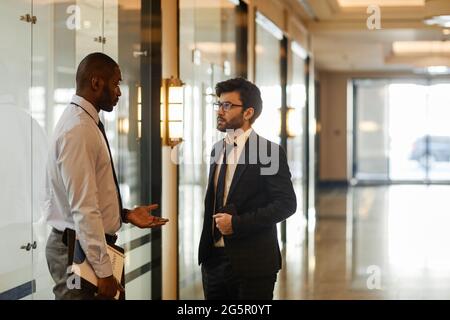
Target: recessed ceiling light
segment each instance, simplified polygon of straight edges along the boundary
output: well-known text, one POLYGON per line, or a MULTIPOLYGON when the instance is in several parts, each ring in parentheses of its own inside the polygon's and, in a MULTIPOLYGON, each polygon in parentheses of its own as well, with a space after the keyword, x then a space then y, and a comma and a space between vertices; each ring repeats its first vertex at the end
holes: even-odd
POLYGON ((446 54, 450 54, 450 41, 397 41, 392 44, 392 50, 395 55, 400 56, 417 55, 446 54))
POLYGON ((421 6, 425 6, 425 0, 337 0, 340 7, 364 7, 366 8, 371 5, 377 5, 383 7, 404 7, 421 6))
POLYGON ((435 16, 424 20, 424 23, 428 25, 437 25, 448 28, 450 27, 450 15, 441 15, 439 16, 435 16))
POLYGON ((447 66, 431 66, 426 68, 428 73, 431 74, 449 74, 450 72, 450 68, 447 66))

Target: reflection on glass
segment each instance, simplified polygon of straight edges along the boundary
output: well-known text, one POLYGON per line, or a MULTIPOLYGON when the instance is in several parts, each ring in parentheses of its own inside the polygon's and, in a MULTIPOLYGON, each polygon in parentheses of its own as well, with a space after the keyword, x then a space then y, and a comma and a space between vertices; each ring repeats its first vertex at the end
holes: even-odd
POLYGON ((428 117, 427 119, 428 145, 426 149, 428 152, 428 158, 426 164, 428 168, 428 178, 431 180, 450 180, 450 127, 447 122, 450 118, 450 112, 449 108, 450 104, 450 98, 449 94, 450 90, 450 83, 442 81, 435 81, 428 87, 429 91, 428 96, 428 117))
MULTIPOLYGON (((0 192, 3 197, 1 203, 12 207, 2 208, 1 212, 8 212, 8 217, 1 218, 0 235, 8 236, 8 241, 0 241, 14 247, 1 247, 0 252, 15 252, 19 255, 10 258, 17 266, 11 269, 3 260, 0 264, 0 294, 7 290, 32 280, 36 281, 33 297, 40 299, 51 299, 53 282, 48 273, 45 257, 45 247, 48 231, 41 218, 39 202, 43 186, 45 161, 47 152, 47 140, 52 134, 56 124, 75 91, 75 76, 78 63, 89 53, 96 51, 105 52, 117 61, 121 68, 123 81, 121 86, 122 96, 113 113, 100 113, 104 121, 119 179, 124 206, 131 207, 141 203, 140 184, 140 146, 137 138, 138 134, 137 110, 138 106, 138 88, 140 84, 140 62, 132 53, 141 45, 141 0, 116 0, 30 1, 20 0, 12 2, 0 2, 0 32, 2 43, 0 70, 3 76, 0 82, 0 113, 12 109, 14 114, 4 115, 1 119, 8 119, 12 127, 20 128, 20 134, 15 134, 13 129, 1 135, 0 142, 3 152, 7 152, 12 160, 15 153, 20 152, 22 161, 1 162, 0 173, 9 190, 0 192), (17 18, 26 13, 31 13, 38 17, 38 23, 32 25, 21 21, 17 18), (28 254, 16 249, 32 240, 37 242, 37 248, 28 254), (15 175, 14 183, 10 183, 5 171, 15 175), (9 137, 12 146, 5 146, 4 137, 9 137), (5 225, 15 235, 10 235, 2 229, 5 225)), ((134 299, 151 299, 150 271, 127 280, 127 297, 134 299)), ((148 239, 143 245, 127 253, 126 262, 127 273, 150 263, 151 248, 148 239)), ((123 244, 135 239, 147 239, 149 231, 136 230, 126 225, 119 235, 119 242, 123 244)))
MULTIPOLYGON (((41 157, 41 150, 46 148, 46 137, 41 125, 45 120, 42 116, 43 98, 44 90, 41 85, 34 91, 31 86, 31 31, 30 24, 20 20, 20 16, 31 13, 31 1, 27 0, 12 1, 0 1, 0 37, 1 41, 0 60, 0 139, 0 148, 3 158, 0 164, 0 174, 2 182, 0 184, 0 253, 3 257, 0 261, 0 295, 5 292, 30 281, 33 276, 31 253, 19 248, 32 242, 32 221, 33 215, 38 215, 39 203, 35 201, 38 197, 38 181, 43 178, 43 165, 45 165, 46 153, 41 157), (36 108, 40 113, 39 122, 31 117, 32 108, 30 102, 32 98, 37 98, 36 108)), ((31 299, 31 290, 18 298, 31 299)))
POLYGON ((281 114, 279 110, 281 106, 280 49, 280 31, 275 25, 259 13, 256 28, 256 85, 260 88, 263 104, 263 110, 261 114, 254 124, 253 127, 258 134, 276 143, 280 143, 281 114))
POLYGON ((287 154, 288 162, 297 199, 297 213, 290 217, 287 221, 287 244, 297 246, 302 244, 305 236, 306 220, 306 212, 304 212, 304 200, 306 184, 306 180, 304 174, 304 164, 306 160, 306 154, 304 146, 305 136, 307 132, 304 130, 306 107, 306 87, 305 82, 306 78, 305 61, 306 57, 305 52, 301 46, 295 42, 291 42, 291 46, 289 64, 289 77, 287 89, 287 103, 289 107, 287 115, 287 129, 288 133, 287 146, 287 154))
POLYGON ((399 180, 429 181, 450 180, 450 131, 446 122, 450 115, 447 107, 449 102, 448 91, 450 84, 442 81, 437 81, 430 84, 420 80, 408 81, 385 81, 361 80, 356 82, 356 178, 362 180, 366 179, 399 180))
POLYGON ((204 298, 198 287, 201 277, 197 262, 197 253, 203 219, 203 207, 204 193, 206 189, 209 166, 209 157, 212 146, 220 137, 216 129, 216 113, 213 108, 215 83, 235 75, 236 43, 235 45, 236 29, 235 4, 228 0, 180 0, 180 77, 186 84, 184 88, 183 131, 184 142, 180 146, 179 189, 179 225, 180 299, 204 298))
POLYGON ((355 159, 356 163, 355 177, 359 180, 388 180, 388 157, 389 147, 388 116, 387 83, 384 81, 360 80, 362 81, 355 81, 356 98, 355 105, 355 111, 356 123, 355 127, 356 141, 354 148, 356 155, 355 159))
POLYGON ((389 113, 389 137, 390 141, 389 154, 389 163, 390 177, 394 180, 424 180, 426 175, 424 168, 418 165, 417 161, 412 160, 410 157, 411 150, 414 143, 419 137, 424 135, 426 131, 427 107, 427 87, 419 83, 396 83, 388 85, 389 113))

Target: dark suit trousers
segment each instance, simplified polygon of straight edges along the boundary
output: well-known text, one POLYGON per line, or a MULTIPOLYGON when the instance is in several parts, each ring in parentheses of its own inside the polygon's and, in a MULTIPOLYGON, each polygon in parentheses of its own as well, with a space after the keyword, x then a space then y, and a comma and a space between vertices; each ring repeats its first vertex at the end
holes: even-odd
POLYGON ((206 300, 272 300, 274 287, 276 280, 276 274, 259 277, 245 277, 233 274, 232 268, 229 260, 223 248, 215 248, 212 255, 207 261, 203 263, 201 268, 204 294, 206 300))

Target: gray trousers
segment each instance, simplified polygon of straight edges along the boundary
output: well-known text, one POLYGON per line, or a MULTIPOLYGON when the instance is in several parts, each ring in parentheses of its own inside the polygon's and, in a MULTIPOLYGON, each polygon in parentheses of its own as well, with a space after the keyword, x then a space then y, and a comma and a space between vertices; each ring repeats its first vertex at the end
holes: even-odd
POLYGON ((56 300, 90 300, 95 299, 95 291, 90 288, 83 288, 83 285, 79 286, 79 290, 73 286, 71 279, 73 279, 72 273, 68 269, 68 254, 66 245, 62 241, 62 234, 56 233, 53 229, 47 241, 46 250, 46 258, 49 271, 55 283, 53 290, 56 300))

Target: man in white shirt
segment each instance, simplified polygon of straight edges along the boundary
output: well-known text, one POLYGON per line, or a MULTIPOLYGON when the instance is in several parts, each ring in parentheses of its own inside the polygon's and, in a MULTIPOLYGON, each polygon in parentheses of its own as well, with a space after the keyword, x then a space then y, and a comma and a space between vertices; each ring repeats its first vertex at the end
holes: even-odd
POLYGON ((51 143, 47 166, 45 212, 47 222, 53 227, 47 243, 46 254, 49 270, 56 284, 53 291, 56 299, 76 299, 113 298, 118 291, 124 290, 120 284, 113 276, 111 261, 107 251, 107 243, 115 242, 115 233, 120 229, 122 222, 129 222, 141 228, 151 228, 164 225, 168 220, 149 215, 150 211, 156 209, 157 205, 144 206, 129 210, 123 208, 116 175, 103 125, 99 118, 99 110, 111 112, 118 101, 121 94, 119 86, 121 79, 121 74, 118 64, 108 56, 102 53, 92 53, 85 57, 79 65, 76 76, 76 93, 58 121, 51 143), (62 243, 63 233, 66 229, 74 230, 88 261, 98 278, 98 288, 96 293, 89 288, 71 289, 67 286, 67 266, 68 258, 67 247, 62 243))

